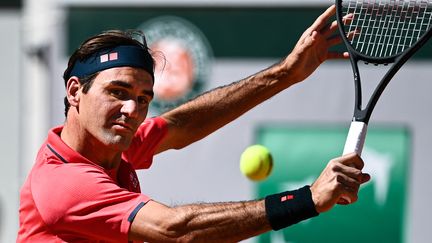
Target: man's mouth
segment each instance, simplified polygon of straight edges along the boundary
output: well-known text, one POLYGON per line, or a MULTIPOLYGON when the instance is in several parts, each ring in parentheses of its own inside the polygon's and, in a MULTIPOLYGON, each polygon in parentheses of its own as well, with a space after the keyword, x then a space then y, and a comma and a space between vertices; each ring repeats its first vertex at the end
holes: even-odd
POLYGON ((131 131, 134 132, 135 130, 133 125, 123 122, 114 122, 113 124, 117 126, 119 126, 123 128, 131 131))

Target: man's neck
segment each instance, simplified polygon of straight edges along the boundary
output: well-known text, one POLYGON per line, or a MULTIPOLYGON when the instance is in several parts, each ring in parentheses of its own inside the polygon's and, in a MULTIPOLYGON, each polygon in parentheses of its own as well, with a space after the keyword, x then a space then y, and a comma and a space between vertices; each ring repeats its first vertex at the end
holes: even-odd
POLYGON ((60 136, 63 141, 70 147, 77 152, 92 162, 101 166, 106 169, 110 169, 117 168, 120 162, 121 158, 121 152, 112 150, 92 136, 81 127, 78 122, 69 120, 67 120, 64 125, 63 129, 60 136))

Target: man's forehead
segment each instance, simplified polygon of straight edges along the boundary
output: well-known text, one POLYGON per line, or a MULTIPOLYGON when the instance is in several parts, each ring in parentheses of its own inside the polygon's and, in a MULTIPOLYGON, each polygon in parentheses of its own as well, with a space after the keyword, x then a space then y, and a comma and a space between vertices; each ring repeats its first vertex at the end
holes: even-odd
POLYGON ((115 86, 130 89, 137 89, 139 92, 148 94, 153 95, 153 79, 151 75, 143 69, 131 67, 118 67, 101 71, 95 79, 95 82, 98 83, 104 87, 115 86))
POLYGON ((148 83, 153 84, 153 80, 152 76, 148 72, 143 69, 134 67, 114 67, 116 68, 112 68, 101 71, 97 77, 97 78, 102 79, 106 82, 108 82, 111 80, 121 80, 127 82, 131 82, 148 83))

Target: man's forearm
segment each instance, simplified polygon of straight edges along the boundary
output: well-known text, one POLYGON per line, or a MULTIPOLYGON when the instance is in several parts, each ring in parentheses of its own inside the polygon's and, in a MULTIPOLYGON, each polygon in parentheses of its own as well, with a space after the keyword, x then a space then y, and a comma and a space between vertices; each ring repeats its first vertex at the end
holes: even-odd
POLYGON ((187 227, 190 231, 190 237, 198 242, 227 242, 227 238, 229 242, 237 242, 265 232, 271 230, 269 223, 266 217, 265 211, 264 200, 259 201, 239 202, 232 203, 200 204, 182 206, 174 209, 178 210, 182 210, 186 217, 187 227))

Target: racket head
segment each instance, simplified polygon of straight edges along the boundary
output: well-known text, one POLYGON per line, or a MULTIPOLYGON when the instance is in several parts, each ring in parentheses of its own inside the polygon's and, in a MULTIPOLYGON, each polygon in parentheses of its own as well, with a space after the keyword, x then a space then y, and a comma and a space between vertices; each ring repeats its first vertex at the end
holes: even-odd
POLYGON ((379 64, 386 64, 395 62, 402 54, 407 53, 413 54, 418 49, 431 37, 432 15, 432 0, 336 0, 336 16, 340 32, 343 40, 350 54, 354 60, 362 60, 368 63, 379 64), (347 22, 342 19, 349 14, 352 14, 352 20, 347 22))

